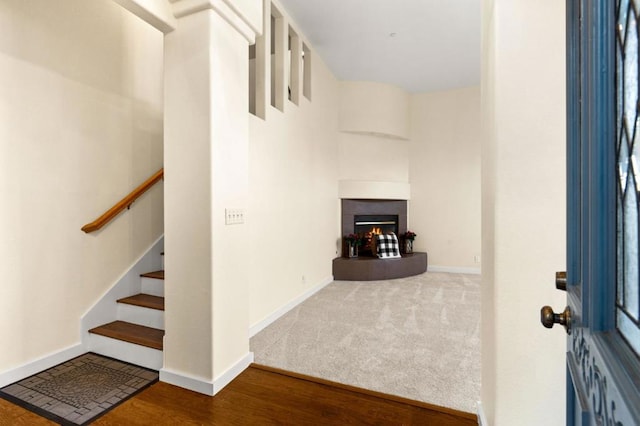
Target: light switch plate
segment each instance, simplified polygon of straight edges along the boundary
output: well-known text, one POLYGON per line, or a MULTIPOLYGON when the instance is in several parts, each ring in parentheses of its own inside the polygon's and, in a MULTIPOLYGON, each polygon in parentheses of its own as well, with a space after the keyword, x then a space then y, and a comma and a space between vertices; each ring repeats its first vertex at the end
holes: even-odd
POLYGON ((240 224, 244 224, 244 219, 245 213, 244 209, 235 208, 231 209, 225 209, 225 225, 240 224))

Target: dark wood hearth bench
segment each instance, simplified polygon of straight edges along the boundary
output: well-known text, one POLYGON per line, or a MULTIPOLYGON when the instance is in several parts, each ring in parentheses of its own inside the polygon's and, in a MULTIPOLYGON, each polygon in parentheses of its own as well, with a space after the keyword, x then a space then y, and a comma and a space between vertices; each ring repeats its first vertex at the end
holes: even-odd
POLYGON ((411 254, 403 254, 401 258, 389 259, 380 259, 376 257, 370 257, 362 256, 355 258, 347 258, 341 257, 333 259, 333 275, 335 280, 362 281, 383 280, 413 276, 426 272, 427 268, 427 253, 423 252, 415 252, 411 254))

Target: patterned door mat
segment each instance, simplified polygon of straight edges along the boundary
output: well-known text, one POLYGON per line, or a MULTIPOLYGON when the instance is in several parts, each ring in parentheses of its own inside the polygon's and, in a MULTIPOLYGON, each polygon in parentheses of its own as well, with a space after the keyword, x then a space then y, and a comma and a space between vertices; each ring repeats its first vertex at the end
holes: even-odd
POLYGON ((158 372, 117 360, 92 353, 88 353, 0 389, 0 397, 63 425, 83 425, 87 424, 145 388, 158 381, 158 372))

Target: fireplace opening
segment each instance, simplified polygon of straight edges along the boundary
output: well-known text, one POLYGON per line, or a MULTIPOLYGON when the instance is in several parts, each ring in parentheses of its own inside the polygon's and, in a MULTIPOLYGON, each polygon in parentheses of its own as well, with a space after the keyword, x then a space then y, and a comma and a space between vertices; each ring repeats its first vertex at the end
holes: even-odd
POLYGON ((360 254, 365 255, 373 255, 371 242, 374 235, 379 234, 387 234, 392 232, 398 235, 398 215, 354 215, 354 232, 363 238, 363 243, 360 249, 360 254))

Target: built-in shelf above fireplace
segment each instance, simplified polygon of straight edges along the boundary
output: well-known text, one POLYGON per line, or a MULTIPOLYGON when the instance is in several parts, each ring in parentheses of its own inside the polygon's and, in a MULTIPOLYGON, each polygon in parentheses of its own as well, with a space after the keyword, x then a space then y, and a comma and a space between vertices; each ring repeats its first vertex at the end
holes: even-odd
POLYGON ((410 184, 406 182, 374 181, 358 180, 339 180, 339 196, 341 199, 362 200, 378 200, 382 201, 391 200, 410 200, 410 184))

